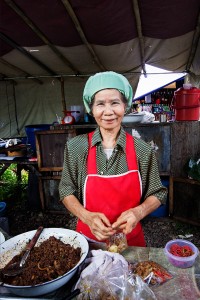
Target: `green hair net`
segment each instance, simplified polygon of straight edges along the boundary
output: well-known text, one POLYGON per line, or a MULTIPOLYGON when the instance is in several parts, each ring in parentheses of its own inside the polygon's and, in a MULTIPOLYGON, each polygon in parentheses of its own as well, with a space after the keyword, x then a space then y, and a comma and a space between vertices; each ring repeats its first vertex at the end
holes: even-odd
POLYGON ((90 77, 89 78, 86 83, 83 93, 83 100, 85 107, 86 111, 91 114, 91 110, 90 106, 92 99, 97 92, 104 89, 116 89, 124 95, 127 100, 127 105, 126 112, 130 109, 132 102, 133 95, 133 91, 131 86, 128 80, 122 75, 112 71, 109 71, 105 72, 101 72, 94 75, 90 77))

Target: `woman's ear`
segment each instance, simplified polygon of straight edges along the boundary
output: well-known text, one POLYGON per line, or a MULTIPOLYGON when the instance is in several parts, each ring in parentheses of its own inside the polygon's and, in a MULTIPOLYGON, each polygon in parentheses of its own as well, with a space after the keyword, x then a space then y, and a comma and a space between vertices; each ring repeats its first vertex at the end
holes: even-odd
POLYGON ((127 114, 127 107, 128 107, 126 103, 125 102, 124 109, 124 114, 127 114))

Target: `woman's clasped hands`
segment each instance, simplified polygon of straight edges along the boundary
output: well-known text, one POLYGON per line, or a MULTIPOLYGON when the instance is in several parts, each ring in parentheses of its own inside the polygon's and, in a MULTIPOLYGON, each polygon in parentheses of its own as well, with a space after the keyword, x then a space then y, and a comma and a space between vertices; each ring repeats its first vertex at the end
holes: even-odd
POLYGON ((107 239, 114 234, 119 231, 123 232, 124 234, 128 234, 135 228, 138 223, 142 218, 142 212, 141 208, 137 207, 136 208, 132 208, 122 213, 112 225, 109 220, 105 215, 106 214, 95 212, 88 212, 87 221, 87 225, 90 227, 91 231, 95 236, 98 240, 102 241, 106 239, 107 239))

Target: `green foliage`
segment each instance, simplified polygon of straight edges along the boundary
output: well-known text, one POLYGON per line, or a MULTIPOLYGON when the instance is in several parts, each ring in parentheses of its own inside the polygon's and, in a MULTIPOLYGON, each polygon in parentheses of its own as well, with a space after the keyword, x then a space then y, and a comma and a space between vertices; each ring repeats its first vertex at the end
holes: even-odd
MULTIPOLYGON (((26 189, 28 182, 28 172, 22 170, 21 175, 21 180, 22 181, 18 182, 17 177, 17 165, 15 164, 11 164, 7 170, 6 168, 6 170, 1 177, 1 181, 2 183, 0 186, 0 201, 4 201, 12 199, 16 199, 17 196, 18 198, 19 193, 21 196, 26 189)), ((4 165, 0 166, 0 170, 4 167, 2 166, 4 165)))

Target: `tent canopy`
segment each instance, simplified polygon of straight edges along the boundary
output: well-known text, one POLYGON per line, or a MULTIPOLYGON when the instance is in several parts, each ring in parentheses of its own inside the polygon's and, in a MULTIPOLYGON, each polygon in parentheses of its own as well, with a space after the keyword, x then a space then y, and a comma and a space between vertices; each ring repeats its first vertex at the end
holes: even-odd
MULTIPOLYGON (((51 113, 47 117, 43 111, 43 121, 48 121, 55 112, 55 102, 67 101, 72 103, 81 101, 81 93, 86 79, 92 74, 103 71, 112 70, 124 74, 129 80, 135 92, 141 72, 148 76, 145 66, 147 64, 173 72, 186 72, 197 78, 200 76, 200 44, 199 40, 200 32, 200 0, 194 0, 122 0, 90 0, 86 1, 80 0, 36 0, 32 1, 16 0, 1 0, 0 5, 0 73, 0 96, 7 104, 10 93, 18 100, 18 113, 21 109, 20 105, 24 98, 29 102, 29 107, 36 111, 34 94, 40 104, 40 110, 46 107, 45 98, 49 105, 51 113), (14 93, 12 86, 8 89, 8 84, 15 84, 14 93), (57 90, 52 91, 52 86, 57 86, 57 90), (59 88, 60 82, 64 82, 63 87, 59 88), (41 98, 44 101, 41 108, 41 98)), ((37 114, 38 118, 29 111, 25 109, 24 117, 20 119, 20 127, 35 120, 41 123, 41 112, 37 114)), ((0 115, 0 120, 5 117, 5 110, 4 115, 0 115)), ((62 112, 62 105, 57 109, 62 112)), ((14 129, 9 132, 14 134, 14 129)))
POLYGON ((199 12, 200 8, 200 0, 154 0, 150 1, 146 0, 109 0, 91 0, 87 1, 77 0, 36 0, 32 1, 16 0, 2 0, 0 4, 1 17, 0 22, 0 69, 1 79, 18 77, 72 75, 86 75, 107 70, 112 70, 122 73, 140 73, 146 63, 158 67, 176 72, 189 71, 200 76, 200 44, 199 40, 200 24, 199 12))

